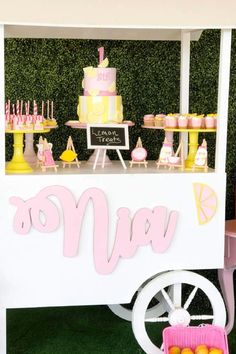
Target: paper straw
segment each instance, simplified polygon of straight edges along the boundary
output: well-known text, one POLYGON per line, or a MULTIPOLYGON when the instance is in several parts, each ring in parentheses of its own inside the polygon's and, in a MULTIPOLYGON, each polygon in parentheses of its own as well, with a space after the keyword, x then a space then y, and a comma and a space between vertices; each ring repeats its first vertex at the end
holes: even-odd
POLYGON ((20 113, 22 116, 23 110, 23 100, 21 100, 20 109, 20 113))
POLYGON ((37 109, 37 104, 35 100, 34 99, 33 112, 34 116, 37 116, 37 112, 38 114, 37 109))
POLYGON ((6 118, 9 114, 8 105, 6 101, 5 106, 5 112, 6 118))
POLYGON ((19 105, 19 100, 17 100, 16 107, 16 113, 18 116, 20 112, 19 105))
POLYGON ((44 116, 44 101, 42 101, 42 108, 41 115, 44 116))
POLYGON ((49 119, 49 100, 47 100, 47 119, 49 119))
POLYGON ((51 119, 53 119, 53 100, 51 103, 51 119))

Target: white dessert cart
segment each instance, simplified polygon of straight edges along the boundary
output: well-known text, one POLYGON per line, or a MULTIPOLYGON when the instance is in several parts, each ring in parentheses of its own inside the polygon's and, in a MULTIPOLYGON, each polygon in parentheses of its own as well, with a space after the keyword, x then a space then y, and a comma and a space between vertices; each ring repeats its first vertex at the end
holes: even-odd
MULTIPOLYGON (((230 1, 219 2, 216 13, 213 8, 216 4, 208 2, 203 9, 194 1, 179 1, 177 10, 172 7, 171 1, 162 2, 154 0, 142 2, 122 0, 118 2, 105 0, 99 6, 98 1, 43 1, 33 4, 26 0, 21 1, 21 6, 12 0, 1 5, 0 21, 0 114, 4 117, 4 37, 120 39, 181 40, 181 63, 180 112, 185 113, 189 110, 189 85, 190 41, 199 39, 202 28, 221 28, 218 100, 218 122, 215 155, 215 169, 207 173, 186 171, 182 173, 146 168, 145 172, 132 169, 125 171, 119 167, 93 171, 82 168, 74 174, 43 174, 5 175, 4 119, 0 120, 1 127, 0 172, 1 193, 0 216, 1 227, 0 250, 0 354, 6 354, 6 309, 15 308, 107 304, 119 317, 131 319, 131 311, 119 304, 129 303, 136 292, 138 293, 132 312, 133 332, 139 344, 147 354, 162 353, 162 349, 153 344, 146 331, 145 324, 147 320, 187 325, 195 320, 210 321, 224 327, 226 316, 223 299, 214 285, 204 277, 190 270, 224 268, 224 234, 226 177, 225 169, 231 40, 231 29, 235 24, 235 5, 230 1), (211 308, 209 313, 191 313, 190 306, 199 288, 210 302, 211 308), (191 287, 190 295, 183 301, 182 284, 187 284, 191 287), (148 308, 151 298, 156 298, 156 304, 148 308)), ((187 155, 188 136, 182 134, 187 155)))

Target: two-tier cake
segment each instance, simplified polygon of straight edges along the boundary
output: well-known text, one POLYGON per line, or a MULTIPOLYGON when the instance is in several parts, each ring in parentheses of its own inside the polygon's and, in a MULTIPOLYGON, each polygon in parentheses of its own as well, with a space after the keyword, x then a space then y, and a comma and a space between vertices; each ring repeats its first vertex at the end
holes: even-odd
POLYGON ((84 78, 82 82, 84 96, 79 96, 79 103, 77 109, 80 123, 99 123, 103 124, 108 123, 120 123, 123 119, 123 114, 122 97, 117 95, 116 86, 116 68, 107 68, 109 62, 107 58, 103 59, 104 50, 103 47, 99 49, 99 64, 97 68, 90 66, 83 69, 84 73, 84 78))

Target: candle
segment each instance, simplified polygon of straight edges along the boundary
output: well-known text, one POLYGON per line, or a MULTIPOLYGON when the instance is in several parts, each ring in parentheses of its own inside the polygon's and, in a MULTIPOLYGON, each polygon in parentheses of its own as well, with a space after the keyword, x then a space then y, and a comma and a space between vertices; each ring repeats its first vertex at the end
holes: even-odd
POLYGON ((28 99, 28 102, 27 107, 28 105, 27 111, 28 116, 29 115, 30 109, 30 101, 28 99))
POLYGON ((104 59, 104 47, 100 47, 99 49, 98 47, 99 57, 99 64, 101 64, 101 63, 104 59))
POLYGON ((10 116, 11 105, 10 107, 10 100, 8 100, 8 110, 10 116))
POLYGON ((14 116, 15 114, 15 104, 12 104, 13 114, 14 116))

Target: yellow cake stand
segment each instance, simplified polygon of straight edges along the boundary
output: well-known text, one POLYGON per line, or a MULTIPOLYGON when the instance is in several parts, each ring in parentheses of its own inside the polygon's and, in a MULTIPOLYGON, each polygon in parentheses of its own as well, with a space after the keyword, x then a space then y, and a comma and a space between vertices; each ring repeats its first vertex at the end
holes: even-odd
POLYGON ((180 133, 185 132, 189 133, 189 147, 187 159, 185 161, 185 168, 188 169, 192 169, 197 151, 198 147, 198 139, 199 133, 203 132, 204 133, 211 133, 216 132, 216 129, 194 129, 188 128, 190 129, 172 128, 165 128, 165 131, 179 132, 180 133))
POLYGON ((28 162, 25 161, 23 153, 23 146, 24 148, 23 140, 24 134, 32 134, 39 133, 41 134, 50 132, 50 129, 45 129, 43 130, 21 130, 23 131, 15 130, 7 130, 4 132, 8 133, 13 134, 14 143, 13 144, 13 148, 14 150, 12 160, 7 163, 6 168, 6 173, 11 174, 24 174, 31 173, 33 170, 28 163, 28 162))

